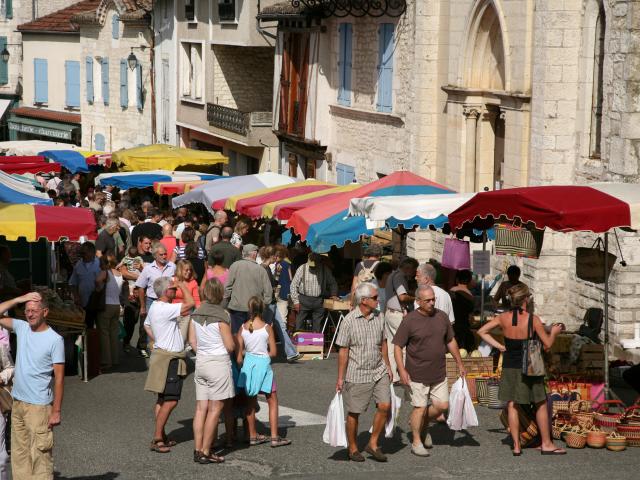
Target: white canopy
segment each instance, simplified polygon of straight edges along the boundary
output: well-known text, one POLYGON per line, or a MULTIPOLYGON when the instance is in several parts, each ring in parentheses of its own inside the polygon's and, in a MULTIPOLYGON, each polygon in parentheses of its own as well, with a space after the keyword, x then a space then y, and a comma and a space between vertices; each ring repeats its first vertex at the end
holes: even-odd
POLYGON ((184 194, 173 198, 172 203, 174 208, 193 203, 200 203, 213 213, 212 205, 215 201, 223 199, 233 195, 238 195, 262 189, 290 184, 298 181, 297 179, 287 176, 271 172, 264 172, 264 173, 234 177, 211 181, 199 186, 184 194))
POLYGON ((0 151, 7 155, 34 156, 38 155, 39 152, 50 150, 78 150, 82 149, 74 144, 58 142, 53 142, 37 140, 18 140, 16 141, 10 141, 0 142, 0 151))
MULTIPOLYGON (((446 194, 397 196, 367 197, 350 199, 349 216, 366 216, 369 228, 383 228, 389 219, 394 219, 399 223, 411 220, 434 220, 442 216, 446 216, 473 197, 475 193, 446 194)), ((404 225, 409 228, 413 225, 404 225)), ((416 222, 420 224, 425 222, 416 222)))

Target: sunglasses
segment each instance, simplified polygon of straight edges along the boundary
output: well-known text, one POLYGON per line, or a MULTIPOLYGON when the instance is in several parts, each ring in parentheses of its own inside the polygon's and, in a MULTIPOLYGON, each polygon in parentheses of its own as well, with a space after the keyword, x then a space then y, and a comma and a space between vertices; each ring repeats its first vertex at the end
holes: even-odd
POLYGON ((378 295, 374 295, 376 296, 367 297, 373 300, 377 300, 378 299, 378 295))
POLYGON ((418 301, 425 302, 435 302, 435 298, 427 298, 423 299, 418 299, 418 301))

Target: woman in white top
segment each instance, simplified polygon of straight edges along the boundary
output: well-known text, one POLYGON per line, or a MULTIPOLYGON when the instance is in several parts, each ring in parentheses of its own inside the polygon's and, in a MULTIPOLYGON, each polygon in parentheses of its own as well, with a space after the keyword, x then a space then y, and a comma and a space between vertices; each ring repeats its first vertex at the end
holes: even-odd
POLYGON ((111 251, 108 254, 100 258, 101 272, 96 279, 96 285, 101 284, 105 290, 105 305, 104 310, 98 312, 96 321, 99 334, 101 351, 101 369, 103 372, 119 364, 118 354, 119 352, 119 341, 120 325, 119 321, 121 304, 121 293, 124 280, 120 271, 116 268, 118 264, 116 257, 111 251))
POLYGON ((262 314, 265 309, 265 305, 261 297, 254 296, 249 299, 248 306, 248 321, 244 323, 236 337, 238 345, 237 360, 239 365, 242 365, 237 386, 245 390, 248 400, 246 413, 247 425, 249 432, 249 442, 251 446, 258 445, 270 441, 272 447, 278 447, 291 444, 291 440, 281 438, 278 434, 278 404, 275 378, 271 366, 271 358, 275 357, 277 353, 273 329, 263 321, 262 314), (256 424, 256 416, 257 396, 260 392, 266 396, 269 409, 269 419, 271 435, 270 439, 262 435, 257 435, 256 424))
POLYGON ((235 346, 230 326, 229 314, 220 306, 224 293, 224 287, 219 280, 214 278, 207 281, 202 288, 202 303, 191 316, 188 338, 193 351, 197 353, 194 379, 196 386, 196 410, 193 421, 194 441, 194 462, 203 464, 224 462, 224 458, 210 452, 211 446, 217 436, 217 428, 221 412, 226 404, 225 420, 227 433, 233 431, 233 418, 230 401, 235 395, 230 354, 234 351, 235 346))

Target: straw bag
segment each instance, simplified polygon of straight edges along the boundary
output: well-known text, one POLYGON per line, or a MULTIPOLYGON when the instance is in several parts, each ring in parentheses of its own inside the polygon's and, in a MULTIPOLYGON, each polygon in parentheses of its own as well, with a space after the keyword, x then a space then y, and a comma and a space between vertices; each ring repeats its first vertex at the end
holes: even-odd
POLYGON ((624 404, 618 400, 608 400, 600 402, 600 405, 594 415, 594 425, 604 432, 611 433, 615 432, 620 423, 623 414, 622 409, 624 408, 624 404), (613 409, 621 410, 618 412, 613 412, 613 409))
POLYGON ((544 230, 530 230, 526 228, 517 227, 507 224, 495 224, 495 255, 513 255, 528 258, 538 258, 543 244, 544 230))
POLYGON ((576 449, 583 449, 586 445, 586 441, 587 437, 580 427, 576 426, 564 432, 564 439, 568 447, 576 449))
POLYGON ((613 451, 622 451, 626 449, 627 445, 627 441, 625 437, 615 432, 611 432, 607 437, 606 442, 606 446, 608 450, 613 451))
MULTIPOLYGON (((521 447, 526 448, 539 442, 539 431, 535 419, 535 414, 533 410, 530 406, 515 404, 515 407, 518 414, 518 420, 519 426, 521 447)), ((505 428, 509 429, 508 413, 508 409, 504 408, 500 415, 501 422, 505 428)))
POLYGON ((479 377, 475 379, 477 399, 479 404, 484 406, 488 406, 488 387, 487 383, 491 379, 487 377, 479 377))
POLYGON ((605 254, 607 257, 607 268, 606 277, 610 274, 617 259, 617 257, 609 252, 605 252, 602 239, 598 238, 594 243, 591 248, 579 247, 576 250, 576 276, 583 280, 595 283, 604 283, 606 278, 604 270, 605 260, 605 254))
POLYGON ((625 436, 627 441, 627 446, 634 447, 640 447, 640 405, 634 405, 626 410, 619 423, 616 430, 618 434, 625 436))
POLYGON ((587 445, 591 448, 603 448, 606 446, 607 438, 607 434, 604 432, 599 430, 595 427, 593 427, 587 432, 586 437, 586 441, 587 445))

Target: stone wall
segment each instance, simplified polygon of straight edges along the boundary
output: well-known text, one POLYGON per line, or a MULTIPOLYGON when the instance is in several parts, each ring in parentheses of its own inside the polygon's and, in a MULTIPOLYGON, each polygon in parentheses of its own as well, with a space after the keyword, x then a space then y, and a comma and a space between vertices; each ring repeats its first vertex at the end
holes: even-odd
MULTIPOLYGON (((35 0, 36 8, 34 13, 36 17, 41 17, 65 8, 78 2, 80 0, 35 0)), ((30 9, 33 3, 32 0, 22 0, 22 3, 25 3, 29 5, 24 5, 20 8, 28 8, 30 9)), ((17 10, 16 3, 14 0, 14 12, 18 11, 17 10)))
POLYGON ((87 148, 95 148, 95 134, 102 134, 105 139, 106 151, 112 151, 152 143, 152 105, 150 48, 143 50, 136 48, 134 52, 142 68, 144 99, 142 111, 137 108, 135 72, 128 69, 128 107, 122 108, 120 98, 120 61, 127 58, 131 51, 131 47, 150 46, 150 28, 120 22, 120 39, 112 39, 111 18, 116 11, 112 9, 108 12, 104 26, 81 25, 81 54, 80 58, 81 76, 82 147, 87 148), (101 69, 96 57, 109 57, 109 104, 105 104, 102 97, 101 69), (94 58, 94 103, 88 103, 86 93, 86 60, 88 56, 94 58))

